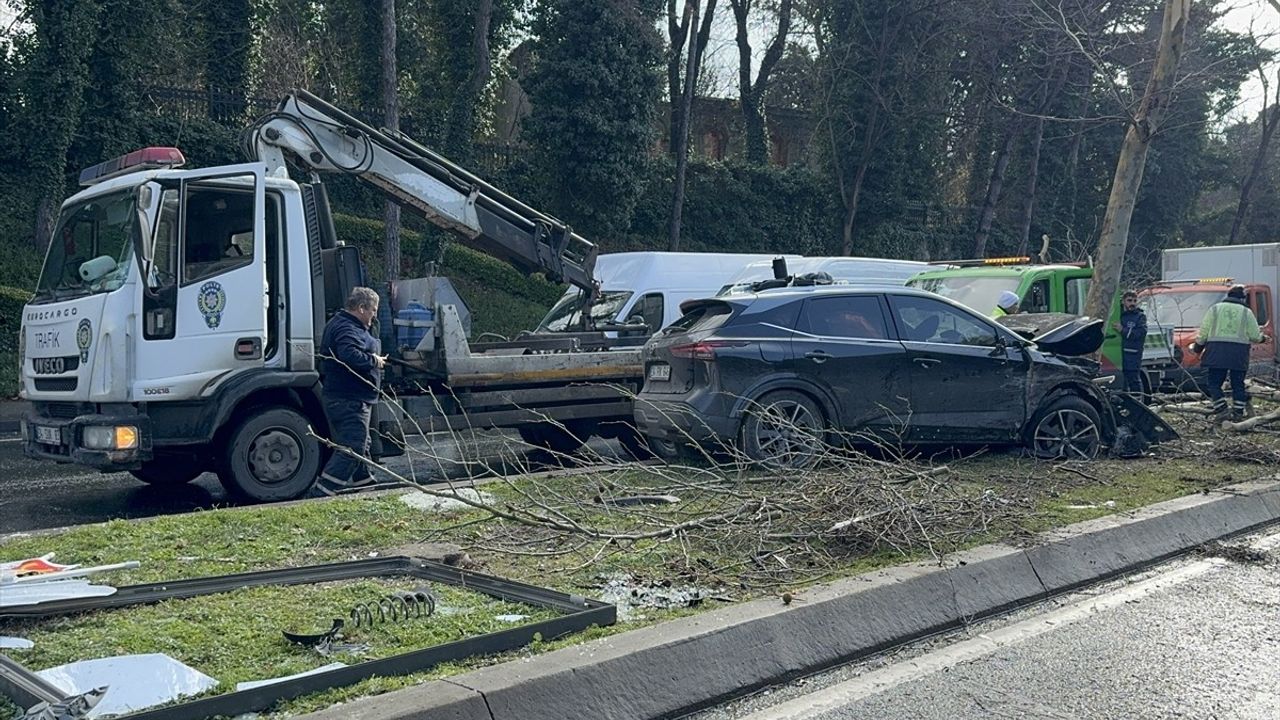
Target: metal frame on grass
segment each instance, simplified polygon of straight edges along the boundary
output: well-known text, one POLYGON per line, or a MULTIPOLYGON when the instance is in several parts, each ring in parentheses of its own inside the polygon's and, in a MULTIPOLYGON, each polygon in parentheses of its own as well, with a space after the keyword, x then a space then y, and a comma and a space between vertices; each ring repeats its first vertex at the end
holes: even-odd
MULTIPOLYGON (((355 683, 372 677, 400 675, 421 671, 443 662, 451 662, 478 655, 496 654, 523 647, 538 638, 548 640, 597 626, 608 626, 617 622, 615 605, 487 575, 463 571, 440 563, 401 556, 120 587, 112 596, 58 601, 0 609, 0 627, 6 620, 51 617, 93 610, 109 609, 221 593, 249 587, 307 584, 376 577, 409 577, 467 589, 506 601, 514 601, 562 612, 561 616, 490 633, 245 690, 222 694, 120 716, 132 720, 197 720, 217 716, 232 716, 266 710, 280 701, 355 683)), ((0 688, 20 702, 49 699, 49 685, 16 662, 0 654, 0 688)))

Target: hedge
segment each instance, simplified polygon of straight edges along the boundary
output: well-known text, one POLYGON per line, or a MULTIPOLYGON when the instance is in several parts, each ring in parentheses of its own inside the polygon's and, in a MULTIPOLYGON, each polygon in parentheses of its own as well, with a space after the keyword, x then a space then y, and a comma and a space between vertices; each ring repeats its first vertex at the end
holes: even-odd
POLYGON ((16 288, 0 286, 0 400, 16 397, 18 390, 18 349, 19 335, 23 307, 30 297, 30 293, 16 288))

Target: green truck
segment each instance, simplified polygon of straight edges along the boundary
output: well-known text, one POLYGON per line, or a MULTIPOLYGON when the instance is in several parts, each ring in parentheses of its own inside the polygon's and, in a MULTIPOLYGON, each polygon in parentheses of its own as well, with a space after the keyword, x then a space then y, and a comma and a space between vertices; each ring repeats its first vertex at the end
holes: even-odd
MULTIPOLYGON (((909 281, 908 285, 933 292, 989 315, 995 310, 997 298, 1004 291, 1013 291, 1021 298, 1020 309, 1021 313, 1047 313, 1082 314, 1094 271, 1092 267, 1079 264, 1033 264, 1030 257, 1016 257, 938 262, 939 267, 919 273, 909 281)), ((1143 359, 1144 376, 1150 389, 1158 386, 1165 372, 1177 366, 1172 348, 1172 328, 1160 328, 1151 319, 1143 359)), ((1120 318, 1120 299, 1118 294, 1112 304, 1100 357, 1102 374, 1118 374, 1121 360, 1121 339, 1111 326, 1120 318)))

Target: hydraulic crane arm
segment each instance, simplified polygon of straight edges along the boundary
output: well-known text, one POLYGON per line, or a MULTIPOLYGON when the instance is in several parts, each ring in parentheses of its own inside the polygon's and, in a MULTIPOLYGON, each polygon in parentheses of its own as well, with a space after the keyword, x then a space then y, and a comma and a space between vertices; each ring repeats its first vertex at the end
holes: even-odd
POLYGON ((552 280, 571 283, 593 297, 596 291, 593 272, 598 248, 561 222, 522 203, 401 133, 373 128, 314 95, 300 89, 282 100, 278 108, 249 127, 246 139, 247 148, 274 173, 287 173, 286 161, 290 159, 309 171, 347 173, 359 177, 440 227, 456 233, 467 246, 501 259, 527 274, 542 272, 552 280))

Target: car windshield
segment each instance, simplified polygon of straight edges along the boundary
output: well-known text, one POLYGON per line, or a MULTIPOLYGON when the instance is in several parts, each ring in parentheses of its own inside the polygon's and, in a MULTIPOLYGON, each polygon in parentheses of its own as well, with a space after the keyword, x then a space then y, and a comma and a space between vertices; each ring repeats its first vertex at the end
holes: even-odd
MULTIPOLYGON (((538 332, 562 332, 581 327, 583 299, 583 295, 580 293, 564 296, 547 314, 538 328, 538 332)), ((626 304, 633 294, 631 291, 603 291, 591 307, 590 316, 594 323, 611 322, 626 304)))
POLYGON ((1150 322, 1170 327, 1198 327, 1209 308, 1224 299, 1224 293, 1219 291, 1197 291, 1195 292, 1155 292, 1141 297, 1141 304, 1150 322))
POLYGON ((139 231, 134 192, 128 191, 98 197, 68 207, 61 213, 58 224, 52 236, 36 291, 36 301, 50 302, 67 298, 112 291, 120 287, 128 276, 129 260, 132 254, 132 240, 139 231))
POLYGON ((927 278, 912 280, 908 285, 934 293, 967 306, 985 315, 991 313, 995 308, 1000 294, 1005 291, 1017 291, 1022 279, 1017 277, 965 276, 949 275, 948 276, 927 278))

